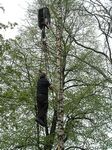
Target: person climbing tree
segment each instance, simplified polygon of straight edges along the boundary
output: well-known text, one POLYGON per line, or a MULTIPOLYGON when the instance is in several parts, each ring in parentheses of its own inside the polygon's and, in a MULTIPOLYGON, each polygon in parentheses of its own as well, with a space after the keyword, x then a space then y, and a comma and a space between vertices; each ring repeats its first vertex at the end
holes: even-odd
POLYGON ((37 83, 37 100, 38 114, 36 120, 40 125, 46 127, 47 125, 47 118, 48 104, 48 90, 49 88, 52 89, 52 87, 47 78, 45 73, 40 73, 40 76, 37 83))

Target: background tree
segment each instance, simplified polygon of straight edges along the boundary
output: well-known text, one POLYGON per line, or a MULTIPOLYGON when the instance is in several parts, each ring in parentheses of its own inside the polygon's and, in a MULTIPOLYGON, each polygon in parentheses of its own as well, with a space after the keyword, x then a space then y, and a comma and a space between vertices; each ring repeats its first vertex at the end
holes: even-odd
MULTIPOLYGON (((64 102, 64 143, 65 149, 87 150, 100 149, 107 150, 112 144, 108 133, 111 131, 112 112, 111 93, 111 65, 110 54, 104 50, 109 50, 99 44, 98 34, 100 29, 96 27, 99 25, 98 18, 102 26, 101 20, 106 22, 104 18, 99 19, 102 11, 102 17, 105 13, 105 12, 102 6, 106 6, 106 5, 97 0, 97 2, 93 1, 87 1, 89 2, 82 1, 62 0, 62 21, 61 23, 63 30, 61 39, 62 53, 61 57, 63 66, 63 80, 64 102), (94 16, 98 7, 103 9, 98 10, 96 15, 98 19, 94 16), (94 10, 95 8, 95 12, 90 12, 94 10)), ((39 1, 35 0, 28 9, 28 19, 27 21, 28 25, 23 29, 18 37, 14 40, 7 41, 7 49, 3 48, 1 58, 1 93, 0 100, 1 98, 1 126, 1 149, 5 150, 6 149, 37 149, 38 143, 41 150, 42 148, 55 149, 57 144, 57 132, 56 128, 57 118, 57 90, 54 94, 54 98, 50 93, 49 100, 48 125, 49 129, 49 134, 46 138, 45 131, 40 127, 40 138, 38 142, 37 138, 35 116, 35 88, 39 69, 44 67, 44 56, 41 49, 40 31, 37 26, 37 17, 39 5, 39 1)), ((41 1, 47 6, 49 6, 52 18, 52 26, 47 32, 47 37, 49 60, 49 71, 48 76, 56 88, 57 78, 57 56, 56 34, 57 22, 60 24, 57 13, 58 7, 58 1, 51 1, 41 1)), ((108 34, 108 38, 110 38, 110 34, 108 34)))

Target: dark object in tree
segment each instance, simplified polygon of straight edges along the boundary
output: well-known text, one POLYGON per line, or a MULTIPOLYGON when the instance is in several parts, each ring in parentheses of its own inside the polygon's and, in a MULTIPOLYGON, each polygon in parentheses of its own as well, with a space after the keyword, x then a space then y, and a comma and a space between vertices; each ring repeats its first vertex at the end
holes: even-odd
POLYGON ((42 7, 44 8, 39 9, 38 14, 38 24, 41 30, 46 27, 49 28, 50 22, 50 13, 48 8, 46 7, 42 7))

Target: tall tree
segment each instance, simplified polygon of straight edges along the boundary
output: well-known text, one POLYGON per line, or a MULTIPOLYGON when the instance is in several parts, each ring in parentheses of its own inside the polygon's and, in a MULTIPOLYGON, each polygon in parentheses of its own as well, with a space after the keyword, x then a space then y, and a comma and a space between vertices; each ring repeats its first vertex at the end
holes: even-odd
MULTIPOLYGON (((2 68, 1 75, 2 84, 1 85, 1 106, 2 114, 1 121, 1 143, 0 148, 4 150, 9 148, 12 149, 56 149, 58 144, 61 149, 79 149, 84 150, 101 149, 107 150, 112 144, 108 132, 111 132, 111 122, 112 118, 111 109, 111 78, 110 65, 108 69, 106 65, 107 60, 110 60, 101 49, 97 37, 96 27, 97 23, 94 17, 90 12, 92 6, 97 4, 99 6, 99 1, 93 3, 93 1, 85 2, 84 1, 62 0, 60 6, 58 1, 40 1, 44 4, 49 7, 52 18, 52 22, 50 30, 46 30, 49 59, 48 62, 49 69, 48 76, 52 81, 55 87, 54 98, 50 92, 49 101, 48 124, 49 133, 46 137, 44 129, 40 127, 40 141, 37 140, 36 129, 34 101, 36 83, 39 67, 43 68, 44 58, 41 48, 40 31, 37 27, 37 18, 39 2, 36 0, 28 10, 28 25, 14 41, 7 42, 7 49, 3 49, 4 52, 0 60, 2 68), (59 116, 60 110, 58 106, 62 102, 62 109, 64 106, 64 115, 59 116), (58 9, 61 9, 60 14, 58 14, 58 9), (57 129, 61 129, 61 135, 59 132, 57 129), (62 121, 59 127, 58 126, 60 122, 58 121, 62 121)), ((100 17, 101 14, 98 15, 99 11, 96 15, 100 17)))

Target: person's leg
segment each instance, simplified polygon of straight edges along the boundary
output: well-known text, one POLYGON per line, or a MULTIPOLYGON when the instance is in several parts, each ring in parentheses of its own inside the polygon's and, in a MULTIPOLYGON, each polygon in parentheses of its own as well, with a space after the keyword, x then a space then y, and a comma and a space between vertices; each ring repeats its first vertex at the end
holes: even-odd
POLYGON ((38 97, 38 103, 37 101, 38 105, 38 115, 36 120, 40 125, 45 126, 45 124, 43 120, 43 114, 44 116, 43 110, 44 104, 43 97, 44 96, 40 95, 38 97))
POLYGON ((37 121, 43 126, 47 126, 47 118, 48 104, 48 97, 49 96, 45 95, 40 94, 38 97, 38 114, 37 121))
POLYGON ((47 127, 47 117, 48 105, 48 101, 45 101, 44 106, 43 104, 42 115, 42 120, 46 125, 47 127))
POLYGON ((42 100, 43 100, 41 106, 41 111, 40 109, 41 114, 41 118, 45 123, 46 121, 47 116, 48 104, 48 99, 47 95, 43 95, 42 100))

